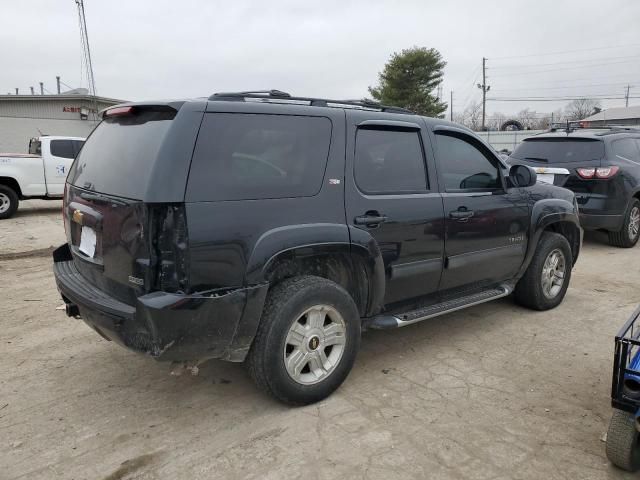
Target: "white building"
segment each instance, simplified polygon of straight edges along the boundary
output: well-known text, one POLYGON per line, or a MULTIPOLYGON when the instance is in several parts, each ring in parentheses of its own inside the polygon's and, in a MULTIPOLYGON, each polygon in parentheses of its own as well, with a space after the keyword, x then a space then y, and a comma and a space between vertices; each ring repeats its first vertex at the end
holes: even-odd
POLYGON ((101 97, 95 97, 82 93, 65 93, 56 95, 0 95, 0 152, 27 153, 29 139, 39 135, 88 136, 98 122, 96 112, 115 104, 123 103, 123 100, 101 97))
POLYGON ((580 121, 587 127, 597 127, 617 125, 618 126, 636 126, 640 127, 640 106, 633 106, 629 107, 624 107, 610 108, 588 117, 580 121))

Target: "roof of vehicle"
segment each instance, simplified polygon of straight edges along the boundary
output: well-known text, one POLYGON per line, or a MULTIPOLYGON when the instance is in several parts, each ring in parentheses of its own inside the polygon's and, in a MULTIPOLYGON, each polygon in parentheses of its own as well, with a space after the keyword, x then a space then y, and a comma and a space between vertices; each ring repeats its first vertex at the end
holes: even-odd
POLYGON ((549 138, 580 138, 596 140, 611 140, 629 135, 640 136, 640 130, 627 128, 617 128, 602 129, 576 129, 569 132, 562 130, 552 131, 540 133, 525 139, 522 141, 535 140, 541 140, 549 138))
POLYGON ((83 141, 86 140, 86 137, 63 136, 55 135, 42 135, 37 137, 38 139, 43 140, 41 139, 58 140, 79 140, 83 141))
MULTIPOLYGON (((341 100, 321 98, 292 96, 288 93, 277 90, 260 90, 258 91, 229 92, 215 93, 208 97, 202 97, 183 100, 169 100, 134 102, 112 106, 102 111, 103 114, 115 108, 126 106, 155 107, 170 107, 177 111, 186 103, 208 103, 209 105, 220 102, 243 103, 259 107, 263 104, 266 109, 270 104, 285 108, 290 107, 293 112, 298 109, 311 107, 321 109, 339 109, 354 110, 360 112, 369 112, 379 118, 381 115, 392 121, 395 115, 418 116, 415 112, 401 107, 381 104, 369 99, 355 99, 341 100)), ((462 125, 443 119, 419 115, 431 126, 445 126, 452 127, 472 133, 473 131, 462 125)))

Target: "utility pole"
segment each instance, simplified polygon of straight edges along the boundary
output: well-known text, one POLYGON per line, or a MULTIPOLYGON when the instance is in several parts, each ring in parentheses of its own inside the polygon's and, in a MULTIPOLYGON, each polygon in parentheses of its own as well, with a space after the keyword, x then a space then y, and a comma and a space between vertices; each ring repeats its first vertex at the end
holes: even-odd
POLYGON ((35 95, 34 91, 34 87, 32 86, 30 87, 31 95, 35 95))
POLYGON ((61 93, 60 84, 60 76, 56 76, 57 88, 57 94, 59 94, 61 93))
POLYGON ((15 90, 16 93, 14 94, 19 95, 19 88, 16 87, 15 90))
POLYGON ((450 93, 450 121, 454 122, 453 121, 453 90, 451 90, 450 93))
POLYGON ((625 107, 628 107, 629 101, 630 90, 631 86, 629 85, 628 84, 626 88, 625 103, 625 107))
POLYGON ((485 131, 486 127, 485 128, 486 112, 486 93, 490 90, 490 86, 487 86, 486 81, 486 60, 487 60, 484 56, 482 59, 482 84, 477 85, 482 91, 482 131, 485 131))
POLYGON ((40 94, 43 95, 44 95, 44 91, 43 82, 39 82, 40 88, 40 94))

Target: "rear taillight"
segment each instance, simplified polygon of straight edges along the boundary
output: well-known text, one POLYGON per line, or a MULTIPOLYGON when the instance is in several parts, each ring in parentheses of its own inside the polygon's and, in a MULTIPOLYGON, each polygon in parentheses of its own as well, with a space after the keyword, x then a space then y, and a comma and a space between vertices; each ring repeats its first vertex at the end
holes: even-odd
POLYGON ((65 232, 65 238, 69 239, 68 232, 68 214, 67 210, 68 200, 68 183, 65 182, 63 199, 62 210, 62 214, 63 224, 65 232))
POLYGON ((596 169, 596 177, 599 178, 603 179, 610 178, 616 174, 619 170, 619 166, 612 166, 608 167, 600 167, 596 169))
POLYGON ((168 206, 159 208, 155 213, 154 230, 155 269, 156 273, 155 288, 167 292, 183 292, 187 293, 189 288, 188 281, 187 245, 188 241, 185 210, 183 206, 168 206))
POLYGON ((610 166, 608 167, 597 167, 579 168, 576 170, 579 176, 584 179, 591 179, 595 178, 600 179, 607 179, 613 177, 619 170, 619 166, 610 166))
POLYGON ((596 168, 579 168, 578 167, 577 172, 579 176, 585 179, 589 179, 594 178, 596 172, 596 168))

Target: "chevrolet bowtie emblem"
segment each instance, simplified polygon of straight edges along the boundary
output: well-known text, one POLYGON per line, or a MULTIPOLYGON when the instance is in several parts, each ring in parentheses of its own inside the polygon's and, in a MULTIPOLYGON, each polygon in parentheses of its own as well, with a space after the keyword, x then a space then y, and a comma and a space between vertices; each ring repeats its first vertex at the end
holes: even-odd
POLYGON ((82 225, 83 219, 83 213, 79 210, 75 210, 73 213, 72 217, 73 221, 81 225, 82 225))

